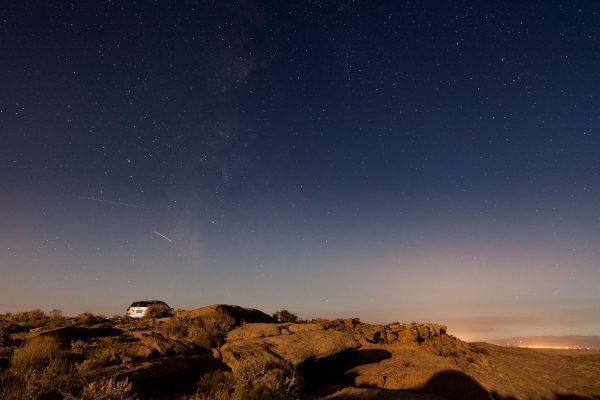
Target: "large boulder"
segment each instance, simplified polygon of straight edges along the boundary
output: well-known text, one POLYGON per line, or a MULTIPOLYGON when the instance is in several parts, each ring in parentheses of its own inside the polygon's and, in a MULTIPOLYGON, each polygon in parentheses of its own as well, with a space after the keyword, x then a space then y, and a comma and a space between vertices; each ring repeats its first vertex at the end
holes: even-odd
POLYGON ((282 361, 281 357, 271 351, 268 345, 264 343, 253 341, 238 341, 236 342, 229 343, 220 348, 220 352, 222 359, 232 371, 237 371, 244 363, 249 362, 266 365, 279 363, 282 361))
POLYGON ((359 343, 347 332, 331 329, 325 330, 321 324, 274 324, 269 327, 263 324, 248 324, 230 332, 228 336, 228 343, 222 346, 220 350, 224 361, 234 370, 245 361, 260 359, 268 363, 282 360, 295 366, 309 359, 319 359, 337 354, 345 350, 359 348, 359 343), (303 326, 299 329, 295 329, 295 327, 303 326))
POLYGON ((332 330, 316 330, 314 331, 305 331, 289 335, 275 336, 258 339, 263 343, 268 344, 271 351, 290 363, 296 366, 309 359, 319 359, 337 354, 349 349, 356 349, 361 346, 352 336, 344 332, 332 330))
POLYGON ((398 344, 394 345, 364 345, 360 351, 356 352, 351 364, 357 365, 346 373, 353 378, 355 386, 364 386, 391 389, 417 389, 423 386, 431 377, 443 371, 457 369, 456 364, 453 359, 438 356, 415 346, 398 344), (371 353, 384 352, 388 355, 377 360, 363 360, 363 358, 372 357, 371 353))
POLYGON ((259 310, 249 308, 245 308, 234 305, 217 304, 190 310, 178 310, 175 314, 176 317, 183 317, 191 319, 203 318, 204 319, 221 319, 225 317, 229 317, 234 320, 236 325, 244 323, 269 323, 274 322, 273 318, 269 315, 259 310))

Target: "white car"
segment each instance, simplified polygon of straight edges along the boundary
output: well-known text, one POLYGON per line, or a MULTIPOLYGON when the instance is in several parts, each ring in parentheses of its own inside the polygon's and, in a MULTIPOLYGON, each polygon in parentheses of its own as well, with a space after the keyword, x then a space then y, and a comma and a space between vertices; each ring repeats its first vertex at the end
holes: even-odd
POLYGON ((157 300, 147 300, 143 301, 138 301, 134 302, 127 308, 126 313, 127 316, 133 318, 139 318, 159 316, 164 316, 170 314, 173 310, 173 308, 170 308, 165 302, 157 300))

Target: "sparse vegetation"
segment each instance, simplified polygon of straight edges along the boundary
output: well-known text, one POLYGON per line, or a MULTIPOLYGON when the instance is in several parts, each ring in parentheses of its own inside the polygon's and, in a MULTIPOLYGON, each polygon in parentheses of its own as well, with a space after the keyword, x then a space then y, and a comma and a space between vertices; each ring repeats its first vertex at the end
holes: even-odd
POLYGON ((48 322, 49 317, 42 310, 38 309, 33 310, 15 313, 7 313, 2 315, 0 319, 8 323, 12 323, 20 325, 25 328, 31 329, 36 328, 42 326, 48 322))
POLYGON ((300 381, 297 371, 292 367, 284 363, 265 363, 264 361, 250 360, 241 363, 234 373, 223 371, 214 371, 201 377, 197 385, 198 390, 195 396, 188 400, 264 400, 297 399, 299 395, 300 381))
POLYGON ((102 365, 95 360, 89 358, 77 364, 73 364, 73 355, 59 344, 55 338, 48 336, 36 336, 15 349, 10 359, 10 367, 0 372, 0 399, 23 400, 59 399, 72 400, 103 400, 134 399, 133 386, 127 379, 118 381, 113 378, 97 379, 90 372, 102 365))
POLYGON ((157 318, 165 316, 167 314, 166 312, 160 305, 156 304, 152 304, 148 307, 147 311, 149 319, 150 318, 157 318))
POLYGON ((115 346, 110 338, 101 338, 98 342, 97 346, 93 348, 86 354, 88 359, 95 363, 100 367, 102 367, 119 363, 119 350, 117 346, 115 346))
POLYGON ((95 315, 89 312, 83 312, 77 316, 77 319, 81 325, 88 326, 94 325, 105 321, 106 317, 102 315, 95 315))
POLYGON ((84 386, 80 396, 66 397, 65 400, 132 400, 138 397, 134 394, 132 383, 127 379, 119 381, 112 378, 105 378, 103 379, 95 380, 88 383, 84 386))
POLYGON ((182 337, 187 336, 189 329, 190 331, 191 320, 185 316, 174 316, 167 321, 161 328, 162 333, 170 337, 182 337))
POLYGON ((219 313, 193 319, 184 314, 171 318, 161 329, 164 334, 171 337, 189 337, 199 346, 208 348, 217 347, 223 343, 226 333, 232 329, 237 325, 237 321, 232 316, 223 313, 219 313))
POLYGON ((298 317, 296 314, 292 313, 287 310, 283 309, 274 313, 272 315, 276 322, 284 323, 287 322, 296 322, 298 321, 298 317))
POLYGON ((63 350, 54 337, 38 336, 29 340, 22 346, 15 349, 11 358, 11 364, 14 369, 19 370, 47 368, 58 374, 64 372, 68 369, 69 363, 67 352, 63 350))

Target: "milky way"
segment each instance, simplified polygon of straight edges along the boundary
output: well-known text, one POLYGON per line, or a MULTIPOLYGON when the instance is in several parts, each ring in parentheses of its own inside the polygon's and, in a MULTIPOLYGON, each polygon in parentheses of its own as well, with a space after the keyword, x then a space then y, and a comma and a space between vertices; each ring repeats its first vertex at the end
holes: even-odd
POLYGON ((600 101, 600 6, 592 2, 432 2, 402 1, 283 2, 269 1, 213 2, 18 2, 0 5, 0 274, 0 312, 56 307, 73 314, 86 310, 113 315, 137 299, 159 298, 180 309, 216 303, 241 304, 271 312, 285 307, 303 317, 360 316, 364 321, 433 320, 450 324, 450 332, 472 339, 534 334, 600 334, 600 101))

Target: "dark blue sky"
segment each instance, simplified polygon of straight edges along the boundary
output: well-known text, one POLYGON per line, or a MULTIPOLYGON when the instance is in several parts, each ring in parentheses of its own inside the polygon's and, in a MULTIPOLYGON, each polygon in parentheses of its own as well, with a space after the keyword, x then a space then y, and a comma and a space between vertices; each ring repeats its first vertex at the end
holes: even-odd
POLYGON ((257 307, 269 311, 287 307, 305 317, 358 315, 376 321, 437 319, 467 338, 489 338, 512 334, 600 333, 600 6, 592 2, 408 1, 279 2, 246 0, 238 2, 16 2, 0 6, 0 274, 0 311, 59 307, 72 314, 85 310, 115 314, 138 298, 160 298, 179 308, 223 302, 257 307))

